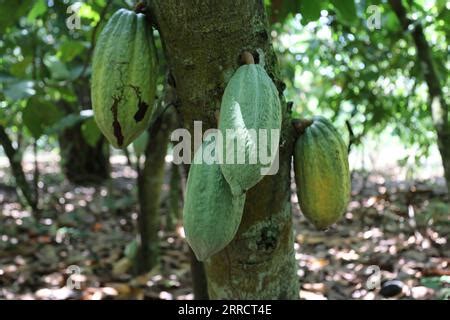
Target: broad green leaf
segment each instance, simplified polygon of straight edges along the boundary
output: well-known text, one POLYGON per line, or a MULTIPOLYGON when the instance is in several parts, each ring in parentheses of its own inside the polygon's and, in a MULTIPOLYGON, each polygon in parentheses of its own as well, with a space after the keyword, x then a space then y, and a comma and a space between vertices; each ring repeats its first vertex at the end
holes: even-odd
POLYGON ((63 62, 69 62, 71 61, 84 50, 84 46, 81 42, 69 39, 69 40, 64 41, 61 45, 57 55, 59 59, 63 62))
POLYGON ((314 21, 320 18, 321 8, 322 10, 321 3, 322 5, 321 0, 302 0, 300 3, 300 12, 302 16, 302 24, 306 24, 311 21, 314 21))
POLYGON ((82 18, 86 18, 92 20, 96 23, 97 22, 101 19, 100 18, 99 13, 92 8, 89 4, 83 3, 82 3, 78 12, 78 15, 82 18))
POLYGON ((50 102, 44 101, 35 96, 35 97, 29 99, 25 108, 22 114, 23 121, 25 125, 31 133, 33 137, 37 139, 44 133, 45 129, 49 127, 58 121, 62 117, 62 113, 60 109, 56 106, 50 102))
POLYGON ((67 79, 70 77, 70 73, 65 64, 60 61, 56 56, 46 56, 44 59, 44 63, 49 69, 53 78, 58 80, 62 80, 67 79))
POLYGON ((25 0, 18 4, 17 1, 5 0, 0 0, 0 33, 2 37, 7 28, 12 26, 17 23, 19 18, 29 12, 31 5, 32 7, 33 0, 25 0))
POLYGON ((90 146, 95 147, 101 136, 101 133, 93 117, 89 117, 91 118, 85 120, 82 125, 81 128, 82 133, 83 137, 90 146))
POLYGON ((35 94, 34 83, 33 81, 15 81, 6 86, 6 88, 4 91, 6 97, 14 101, 26 98, 31 96, 35 94))
POLYGON ((334 0, 330 1, 332 2, 337 11, 338 17, 340 18, 341 22, 346 23, 352 24, 353 23, 357 20, 357 14, 356 10, 355 1, 353 0, 334 0))
POLYGON ((26 77, 26 73, 27 67, 31 65, 32 59, 32 57, 31 56, 27 56, 21 61, 14 64, 10 67, 10 73, 16 77, 19 78, 24 78, 26 77))
POLYGON ((389 11, 389 12, 383 14, 382 19, 383 20, 384 20, 383 26, 387 26, 385 27, 390 31, 395 31, 399 30, 400 26, 400 24, 396 15, 393 11, 389 11))
POLYGON ((34 20, 42 15, 47 11, 47 7, 46 0, 37 0, 29 13, 27 17, 27 20, 30 22, 34 22, 34 20))

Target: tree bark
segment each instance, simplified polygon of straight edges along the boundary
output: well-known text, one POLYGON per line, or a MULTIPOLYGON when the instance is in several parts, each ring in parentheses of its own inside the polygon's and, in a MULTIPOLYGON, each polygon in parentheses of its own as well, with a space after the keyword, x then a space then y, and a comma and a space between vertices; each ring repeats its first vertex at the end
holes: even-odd
POLYGON ((181 182, 180 171, 181 168, 179 166, 172 163, 170 170, 170 182, 168 200, 168 208, 166 217, 166 221, 165 227, 167 231, 174 231, 177 224, 181 219, 182 215, 181 208, 181 203, 180 199, 182 198, 181 182))
POLYGON ((20 190, 27 203, 32 209, 33 211, 37 211, 37 198, 34 197, 30 185, 27 181, 25 176, 21 162, 21 157, 18 151, 14 148, 11 140, 7 134, 5 128, 0 125, 0 142, 10 163, 11 169, 16 182, 17 186, 20 190))
MULTIPOLYGON (((423 76, 428 88, 429 96, 429 108, 437 135, 438 141, 438 145, 443 163, 445 179, 447 184, 448 193, 450 196, 450 126, 448 105, 443 94, 441 82, 436 71, 430 47, 427 41, 421 23, 414 25, 411 33, 417 52, 418 63, 420 64, 423 76)), ((408 31, 409 27, 415 24, 408 18, 406 10, 401 0, 388 0, 398 18, 404 30, 408 31)))
POLYGON ((205 271, 204 265, 202 262, 198 261, 193 252, 191 248, 189 248, 190 266, 192 281, 193 292, 195 300, 209 300, 208 290, 208 286, 205 271))
MULTIPOLYGON (((96 146, 89 145, 83 136, 80 123, 66 129, 58 135, 61 152, 61 167, 67 179, 72 183, 81 185, 88 184, 98 184, 108 179, 110 174, 109 151, 109 146, 102 134, 96 146)), ((73 86, 77 99, 77 103, 70 103, 64 100, 59 101, 61 108, 67 114, 77 114, 82 110, 86 110, 91 108, 91 96, 88 78, 84 77, 78 80, 73 86)))
POLYGON ((279 91, 283 109, 283 126, 280 145, 280 169, 275 176, 267 176, 257 185, 248 191, 243 218, 235 239, 223 250, 214 256, 205 263, 210 299, 298 299, 298 281, 294 256, 293 233, 290 200, 290 168, 293 145, 293 130, 290 124, 290 114, 282 94, 285 85, 279 79, 275 53, 271 45, 269 32, 263 1, 259 0, 154 0, 149 2, 153 21, 158 27, 179 102, 178 109, 185 127, 192 131, 193 121, 202 121, 204 130, 217 127, 215 112, 220 109, 221 98, 228 80, 239 66, 239 56, 244 49, 253 53, 257 63, 264 61, 266 70, 273 80, 279 91))
POLYGON ((96 146, 92 146, 87 143, 84 138, 81 131, 81 124, 77 124, 72 127, 65 129, 59 136, 59 143, 61 151, 61 163, 62 169, 67 179, 73 183, 81 185, 88 184, 98 184, 107 179, 108 179, 110 170, 109 157, 109 147, 102 136, 96 146))

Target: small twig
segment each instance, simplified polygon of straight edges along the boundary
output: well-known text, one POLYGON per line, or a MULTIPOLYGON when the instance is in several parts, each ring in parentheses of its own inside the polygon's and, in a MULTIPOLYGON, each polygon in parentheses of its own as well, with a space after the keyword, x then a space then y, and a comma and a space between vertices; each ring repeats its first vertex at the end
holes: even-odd
POLYGON ((37 141, 38 140, 34 139, 33 146, 34 167, 33 179, 34 195, 34 200, 36 201, 36 205, 39 206, 39 180, 40 174, 38 162, 38 158, 37 141))
POLYGON ((350 120, 346 120, 345 122, 347 127, 347 129, 349 133, 348 153, 350 153, 351 147, 355 140, 355 136, 351 125, 349 121, 350 120))

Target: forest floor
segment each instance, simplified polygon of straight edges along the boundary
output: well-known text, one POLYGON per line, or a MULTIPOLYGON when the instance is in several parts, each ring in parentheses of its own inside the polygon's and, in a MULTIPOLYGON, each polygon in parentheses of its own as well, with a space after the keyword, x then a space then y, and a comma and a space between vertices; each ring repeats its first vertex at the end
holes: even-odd
MULTIPOLYGON (((174 231, 166 230, 164 219, 168 211, 168 185, 163 187, 162 218, 160 235, 161 264, 147 274, 136 276, 131 274, 129 257, 136 248, 136 172, 123 164, 113 163, 112 179, 102 187, 81 187, 70 184, 63 177, 55 162, 41 162, 40 200, 43 209, 38 218, 19 204, 15 188, 0 182, 0 299, 193 299, 188 250, 180 224, 174 231)), ((450 232, 449 207, 442 181, 417 182, 404 182, 376 174, 355 173, 353 180, 353 196, 344 219, 325 232, 315 230, 300 213, 295 192, 292 193, 293 213, 296 236, 295 246, 300 288, 299 297, 303 299, 444 299, 450 298, 450 249, 448 237, 450 232)), ((9 170, 4 166, 0 171, 0 181, 8 181, 9 170)))

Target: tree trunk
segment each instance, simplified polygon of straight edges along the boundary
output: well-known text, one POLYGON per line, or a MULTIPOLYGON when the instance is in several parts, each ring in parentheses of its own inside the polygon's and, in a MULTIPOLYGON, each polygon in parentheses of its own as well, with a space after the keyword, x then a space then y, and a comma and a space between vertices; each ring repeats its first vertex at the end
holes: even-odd
POLYGON ((198 261, 193 252, 191 248, 189 248, 190 267, 192 280, 192 285, 193 289, 194 299, 199 300, 207 300, 209 299, 207 282, 204 265, 202 262, 198 261))
POLYGON ((405 8, 400 0, 389 0, 390 4, 397 16, 404 30, 407 32, 410 25, 415 25, 411 33, 417 52, 417 58, 422 71, 423 76, 428 88, 429 96, 429 108, 437 135, 438 141, 438 145, 443 163, 445 179, 447 184, 448 193, 450 197, 450 126, 448 105, 445 100, 440 79, 434 65, 433 59, 429 45, 425 37, 421 24, 417 24, 408 18, 405 8))
POLYGON ((81 124, 77 124, 65 130, 59 135, 59 141, 61 152, 61 163, 63 171, 67 179, 73 183, 82 185, 85 184, 96 184, 100 183, 108 178, 110 170, 109 157, 109 147, 104 138, 102 136, 95 147, 89 145, 83 137, 81 130, 81 124))
POLYGON ((181 207, 181 203, 180 199, 182 198, 181 182, 180 171, 180 167, 172 163, 170 170, 170 182, 168 200, 168 208, 166 217, 166 221, 165 227, 167 231, 174 231, 176 226, 181 219, 182 215, 181 207))
POLYGON ((155 121, 149 130, 149 138, 145 153, 145 161, 143 170, 139 172, 138 181, 138 192, 140 208, 138 223, 140 242, 139 250, 137 260, 135 265, 137 273, 149 272, 157 263, 159 258, 159 245, 158 232, 161 226, 160 205, 160 197, 164 179, 165 159, 170 133, 173 126, 173 114, 169 109, 155 121))
POLYGON ((217 127, 215 113, 220 107, 221 98, 227 82, 239 65, 239 56, 244 49, 253 53, 258 63, 264 61, 266 70, 272 78, 279 90, 283 109, 283 126, 280 145, 280 170, 275 176, 267 176, 256 186, 248 191, 242 222, 235 238, 228 246, 205 263, 209 294, 212 299, 298 299, 298 281, 294 256, 293 233, 290 200, 290 166, 294 140, 289 111, 282 95, 284 84, 279 80, 276 58, 271 43, 264 7, 262 0, 189 0, 184 1, 168 0, 147 1, 151 7, 152 19, 158 27, 179 102, 178 108, 185 127, 192 130, 194 120, 203 122, 203 130, 217 127))

